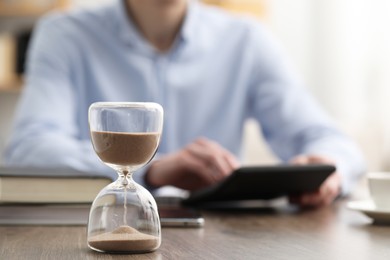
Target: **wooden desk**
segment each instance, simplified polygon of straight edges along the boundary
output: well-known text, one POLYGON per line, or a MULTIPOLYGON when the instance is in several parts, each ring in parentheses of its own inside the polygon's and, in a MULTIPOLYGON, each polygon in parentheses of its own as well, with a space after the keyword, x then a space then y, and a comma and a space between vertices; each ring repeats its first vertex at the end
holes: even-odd
POLYGON ((344 207, 345 203, 341 201, 330 207, 322 209, 302 212, 290 209, 246 212, 204 212, 206 222, 204 228, 195 229, 177 228, 162 228, 162 245, 157 251, 148 254, 130 255, 114 255, 97 253, 89 249, 86 244, 86 227, 12 226, 0 226, 0 259, 171 259, 308 259, 352 259, 356 260, 365 259, 390 259, 390 226, 377 226, 371 224, 371 220, 360 213, 348 210, 344 207))

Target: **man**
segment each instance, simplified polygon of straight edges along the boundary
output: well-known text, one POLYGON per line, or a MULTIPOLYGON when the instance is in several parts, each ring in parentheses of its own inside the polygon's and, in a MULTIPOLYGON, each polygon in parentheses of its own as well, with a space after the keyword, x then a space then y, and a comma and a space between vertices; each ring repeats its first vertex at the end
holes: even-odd
POLYGON ((255 118, 261 125, 265 138, 273 150, 282 160, 300 164, 317 163, 335 163, 338 170, 328 178, 317 192, 290 198, 293 202, 306 206, 328 205, 341 193, 346 194, 363 171, 364 167, 362 156, 352 141, 338 131, 331 121, 302 87, 300 82, 295 78, 276 44, 260 23, 247 18, 240 18, 190 0, 116 0, 107 5, 94 9, 73 11, 61 14, 53 14, 43 19, 37 26, 28 59, 26 84, 19 108, 12 138, 6 153, 5 160, 8 164, 65 167, 112 176, 112 171, 99 162, 90 145, 87 115, 88 106, 95 101, 153 101, 161 104, 165 111, 164 131, 158 155, 148 168, 134 175, 141 184, 157 187, 172 185, 185 189, 193 190, 218 182, 238 167, 244 121, 249 118, 255 118))

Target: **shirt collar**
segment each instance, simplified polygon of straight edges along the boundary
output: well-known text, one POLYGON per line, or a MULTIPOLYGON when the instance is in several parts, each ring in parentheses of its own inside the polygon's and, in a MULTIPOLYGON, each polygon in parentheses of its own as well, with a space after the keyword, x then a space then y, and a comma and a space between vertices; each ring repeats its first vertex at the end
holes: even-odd
POLYGON ((188 1, 188 5, 186 15, 181 29, 179 33, 179 37, 184 41, 190 41, 195 38, 196 26, 197 22, 196 22, 198 14, 198 5, 197 1, 189 0, 188 1))
POLYGON ((201 3, 197 0, 188 0, 189 3, 185 19, 179 35, 181 42, 187 46, 195 47, 198 50, 206 50, 210 48, 216 42, 218 37, 215 33, 213 22, 207 15, 205 15, 207 7, 206 7, 201 3))
POLYGON ((125 42, 126 43, 124 44, 137 46, 141 44, 145 41, 141 35, 136 27, 128 16, 126 9, 126 5, 125 0, 117 0, 115 11, 115 16, 113 17, 117 17, 118 27, 118 33, 121 40, 125 42))
MULTIPOLYGON (((121 40, 125 42, 125 44, 136 47, 137 48, 146 49, 147 52, 155 52, 154 48, 145 40, 129 17, 126 11, 125 0, 117 0, 115 11, 115 16, 118 20, 118 33, 121 40)), ((187 12, 177 39, 175 46, 183 44, 187 44, 199 40, 200 32, 201 27, 197 21, 199 19, 198 14, 199 10, 199 4, 197 0, 188 0, 187 12)))

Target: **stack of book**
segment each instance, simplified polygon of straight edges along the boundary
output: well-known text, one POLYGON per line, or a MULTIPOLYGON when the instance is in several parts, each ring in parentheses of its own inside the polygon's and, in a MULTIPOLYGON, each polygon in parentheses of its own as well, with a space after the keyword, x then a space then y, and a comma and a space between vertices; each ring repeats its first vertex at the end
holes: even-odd
POLYGON ((52 225, 86 224, 88 220, 88 214, 91 204, 101 189, 112 182, 113 180, 109 178, 98 176, 94 176, 89 173, 59 169, 24 168, 20 167, 0 167, 0 224, 54 224, 52 225))

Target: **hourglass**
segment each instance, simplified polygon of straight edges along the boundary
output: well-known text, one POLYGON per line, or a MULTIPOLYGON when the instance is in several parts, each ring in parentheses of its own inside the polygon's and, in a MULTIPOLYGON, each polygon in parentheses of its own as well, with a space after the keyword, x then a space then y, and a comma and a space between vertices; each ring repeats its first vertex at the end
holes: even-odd
POLYGON ((92 143, 95 151, 102 162, 117 171, 118 179, 101 190, 93 202, 90 210, 87 235, 88 246, 92 249, 100 252, 127 253, 140 253, 154 251, 161 245, 161 226, 156 203, 152 195, 143 187, 133 180, 133 173, 148 163, 153 157, 158 147, 162 130, 163 120, 163 110, 160 104, 144 102, 126 102, 122 103, 114 102, 99 102, 91 105, 89 109, 89 121, 92 143))

